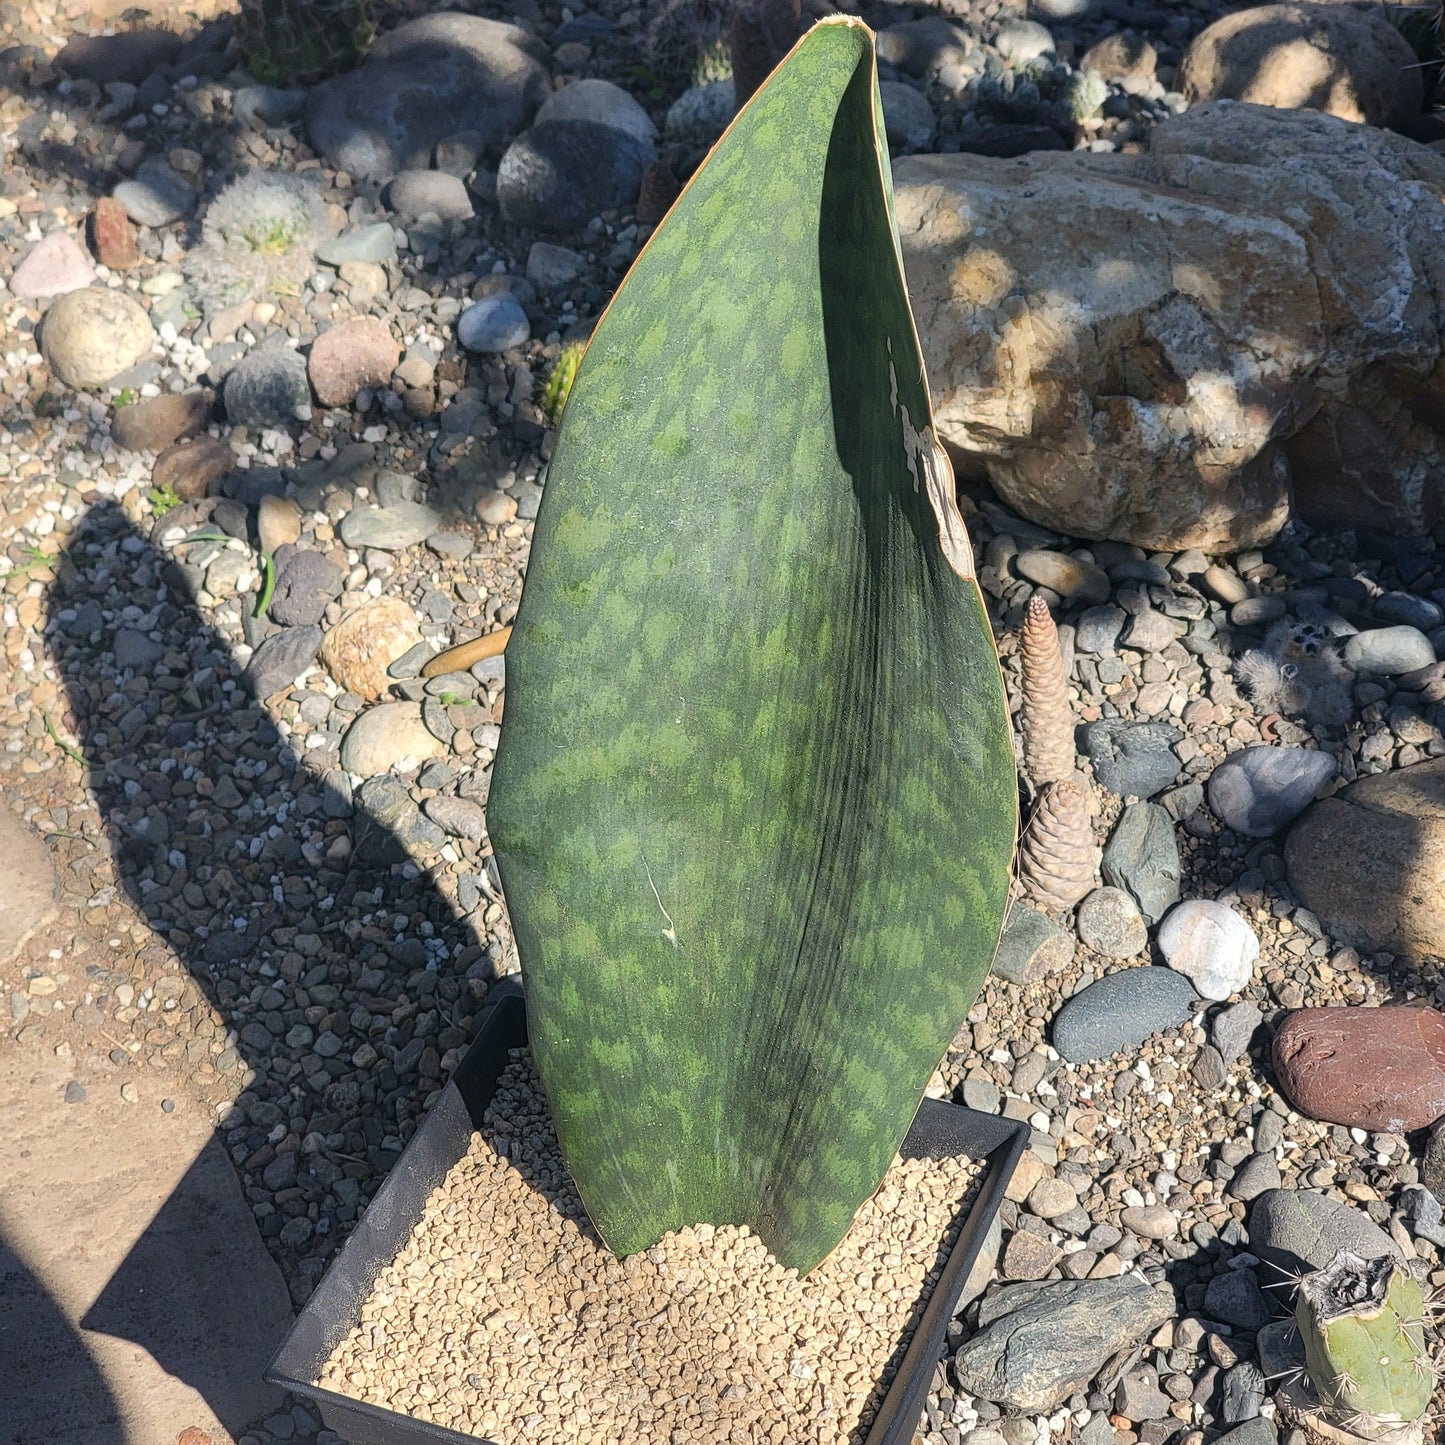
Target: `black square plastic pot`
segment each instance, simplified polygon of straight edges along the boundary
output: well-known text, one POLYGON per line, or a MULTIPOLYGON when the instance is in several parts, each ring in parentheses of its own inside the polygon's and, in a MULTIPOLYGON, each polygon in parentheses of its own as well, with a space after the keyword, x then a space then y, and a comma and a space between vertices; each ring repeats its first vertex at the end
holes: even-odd
MULTIPOLYGON (((509 1061, 509 1052, 528 1043, 522 990, 510 981, 493 988, 494 1003, 483 1019, 475 1041, 284 1340, 264 1378, 311 1401, 327 1427, 355 1445, 519 1445, 514 1441, 489 1441, 415 1419, 317 1386, 314 1382, 335 1348, 356 1324, 378 1274, 395 1259, 421 1217, 428 1196, 467 1151, 509 1061)), ((964 1156, 987 1163, 985 1175, 885 1396, 872 1421, 865 1445, 908 1445, 913 1439, 950 1319, 966 1279, 1028 1139, 1027 1124, 936 1100, 924 1099, 900 1152, 907 1158, 964 1156)))

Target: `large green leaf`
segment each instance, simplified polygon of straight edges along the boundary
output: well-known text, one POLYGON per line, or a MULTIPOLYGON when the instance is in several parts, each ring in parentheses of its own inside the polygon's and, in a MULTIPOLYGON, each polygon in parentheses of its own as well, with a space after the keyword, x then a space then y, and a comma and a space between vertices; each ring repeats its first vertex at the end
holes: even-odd
POLYGON ((814 27, 739 116, 632 269, 590 342, 567 406, 508 656, 508 697, 489 820, 523 965, 533 1049, 570 1170, 601 1237, 624 1255, 689 1222, 747 1223, 785 1264, 807 1271, 834 1247, 883 1176, 935 1067, 988 971, 1004 910, 1015 825, 1015 781, 998 667, 945 457, 933 442, 924 372, 903 285, 869 30, 836 20, 814 27))

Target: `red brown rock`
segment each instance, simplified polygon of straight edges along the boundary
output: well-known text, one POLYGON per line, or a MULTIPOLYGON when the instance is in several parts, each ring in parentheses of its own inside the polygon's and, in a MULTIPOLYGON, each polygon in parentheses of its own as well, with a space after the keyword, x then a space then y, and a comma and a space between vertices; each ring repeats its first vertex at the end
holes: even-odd
POLYGON ((152 477, 153 485, 160 490, 170 487, 181 500, 192 501, 204 497, 212 483, 235 469, 235 456, 226 444, 204 433, 169 447, 157 457, 152 477))
POLYGON ((104 197, 97 201, 91 220, 91 246, 99 262, 110 269, 120 271, 127 270, 138 264, 140 259, 131 224, 122 205, 112 197, 104 197))
POLYGON ((112 436, 117 444, 130 450, 150 450, 159 452, 179 440, 200 431, 209 421, 214 403, 213 394, 207 391, 185 394, 164 393, 152 398, 143 398, 127 406, 117 407, 112 420, 112 436))
POLYGON ((1402 1133, 1428 1126, 1445 1113, 1445 1015, 1432 1008, 1412 1005, 1379 1007, 1323 1007, 1302 1009, 1291 1014, 1274 1037, 1273 1058, 1278 1084, 1297 1110, 1310 1118, 1374 1132, 1402 1133))
POLYGON ((310 380, 319 401, 326 406, 349 406, 361 388, 387 384, 400 359, 400 348, 386 323, 375 316, 341 321, 318 336, 312 347, 308 364, 310 380))

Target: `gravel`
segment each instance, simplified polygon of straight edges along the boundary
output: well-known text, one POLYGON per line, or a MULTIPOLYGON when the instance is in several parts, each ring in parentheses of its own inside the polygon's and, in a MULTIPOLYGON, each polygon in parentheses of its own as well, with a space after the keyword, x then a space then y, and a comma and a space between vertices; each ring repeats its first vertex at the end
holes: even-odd
POLYGON ((670 1233, 648 1251, 621 1262, 598 1243, 563 1165, 530 1059, 518 1050, 470 1147, 429 1198, 423 1216, 394 1262, 382 1270, 353 1330, 338 1345, 317 1383, 442 1426, 493 1437, 555 1442, 608 1438, 666 1442, 747 1438, 843 1445, 875 1409, 921 1297, 937 1280, 939 1242, 953 1239, 979 1175, 968 1160, 897 1161, 839 1249, 804 1279, 779 1266, 746 1227, 697 1226, 670 1233))

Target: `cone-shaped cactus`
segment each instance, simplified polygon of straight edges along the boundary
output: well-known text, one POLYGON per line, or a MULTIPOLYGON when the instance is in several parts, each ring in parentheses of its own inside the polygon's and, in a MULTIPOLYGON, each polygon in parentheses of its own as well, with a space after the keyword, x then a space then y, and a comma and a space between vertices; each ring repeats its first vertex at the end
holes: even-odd
POLYGON ((1094 838, 1087 794, 1077 779, 1067 778, 1044 785, 1021 841, 1018 863, 1020 880, 1026 892, 1051 912, 1069 910, 1098 885, 1100 851, 1094 838))
POLYGON ((1298 1289, 1294 1316, 1304 1342, 1307 1370, 1326 1417, 1362 1439, 1381 1440, 1425 1416, 1436 1383, 1424 1336, 1421 1286, 1390 1256, 1369 1261, 1343 1250, 1328 1267, 1303 1277, 1298 1289))
POLYGON ((1019 637, 1022 677, 1019 725, 1023 743, 1025 773, 1036 788, 1073 776, 1076 762, 1073 713, 1069 703, 1057 629, 1046 603, 1037 593, 1029 602, 1019 637))

